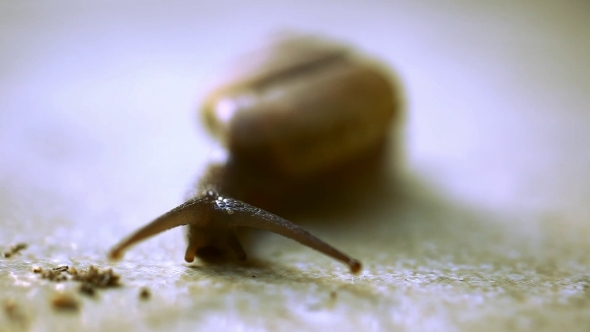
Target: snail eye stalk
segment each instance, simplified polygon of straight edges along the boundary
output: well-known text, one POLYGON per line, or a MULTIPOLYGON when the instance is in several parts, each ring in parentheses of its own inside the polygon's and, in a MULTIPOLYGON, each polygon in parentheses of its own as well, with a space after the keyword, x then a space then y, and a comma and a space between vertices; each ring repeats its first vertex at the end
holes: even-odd
MULTIPOLYGON (((232 250, 240 260, 246 259, 246 253, 233 233, 237 227, 248 227, 266 230, 294 240, 348 265, 352 273, 358 273, 361 269, 361 263, 345 254, 293 223, 269 212, 240 201, 229 198, 216 198, 208 193, 202 197, 192 199, 164 214, 131 235, 113 248, 109 255, 110 259, 120 259, 125 251, 131 246, 152 236, 177 226, 188 225, 194 230, 214 232, 217 237, 220 232, 226 236, 224 244, 232 250)), ((185 256, 186 262, 192 262, 196 253, 200 247, 198 241, 194 241, 189 235, 189 244, 185 256)), ((200 236, 208 234, 197 234, 200 236)))

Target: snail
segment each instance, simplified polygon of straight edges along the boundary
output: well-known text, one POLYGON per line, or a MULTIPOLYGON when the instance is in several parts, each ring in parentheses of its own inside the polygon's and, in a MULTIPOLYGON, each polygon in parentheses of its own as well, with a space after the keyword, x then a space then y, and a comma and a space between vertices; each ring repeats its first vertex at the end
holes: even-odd
POLYGON ((153 235, 178 226, 187 225, 188 245, 185 256, 186 262, 192 262, 196 256, 208 262, 221 254, 232 253, 238 260, 246 260, 246 253, 235 234, 242 227, 258 228, 285 236, 348 265, 352 274, 361 271, 361 263, 314 236, 299 226, 268 211, 282 204, 288 204, 302 197, 314 197, 318 186, 329 186, 345 182, 347 177, 368 158, 376 153, 388 135, 393 119, 400 111, 392 79, 376 61, 355 52, 345 45, 316 37, 304 36, 287 36, 279 39, 249 57, 226 83, 221 85, 205 98, 201 112, 206 127, 227 149, 226 161, 210 165, 197 184, 197 194, 182 204, 159 217, 116 245, 109 254, 112 259, 119 259, 128 247, 153 235))

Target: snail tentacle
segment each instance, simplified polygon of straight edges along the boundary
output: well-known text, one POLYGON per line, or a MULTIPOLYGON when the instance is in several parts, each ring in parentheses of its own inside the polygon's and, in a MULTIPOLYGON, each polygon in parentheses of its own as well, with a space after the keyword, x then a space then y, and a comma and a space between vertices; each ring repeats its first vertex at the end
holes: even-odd
MULTIPOLYGON (((194 198, 180 205, 159 217, 154 220, 150 223, 141 228, 115 246, 109 253, 109 258, 115 260, 122 258, 123 252, 131 246, 147 238, 170 229, 192 223, 199 220, 198 216, 203 209, 208 207, 207 198, 194 198)), ((185 260, 190 261, 194 260, 194 250, 190 255, 188 249, 185 260), (193 259, 190 258, 191 254, 193 259)))
POLYGON ((262 229, 287 237, 348 265, 352 273, 358 273, 361 268, 361 264, 358 260, 354 259, 321 240, 297 225, 287 220, 269 212, 240 201, 229 198, 226 198, 221 201, 217 201, 215 209, 220 212, 226 213, 232 215, 226 219, 230 227, 248 227, 262 229))
MULTIPOLYGON (((112 259, 120 259, 124 251, 133 245, 152 236, 178 226, 190 225, 197 229, 204 226, 212 226, 212 223, 218 223, 216 229, 224 229, 228 231, 227 238, 227 244, 239 260, 245 260, 247 256, 242 246, 231 229, 239 227, 248 227, 262 229, 287 237, 348 265, 352 273, 360 272, 361 263, 324 242, 297 225, 276 215, 238 200, 222 197, 213 192, 209 191, 206 195, 191 199, 166 213, 140 229, 114 247, 108 256, 112 259)), ((201 246, 198 237, 189 236, 189 243, 185 253, 185 261, 190 262, 194 261, 197 249, 201 246)))

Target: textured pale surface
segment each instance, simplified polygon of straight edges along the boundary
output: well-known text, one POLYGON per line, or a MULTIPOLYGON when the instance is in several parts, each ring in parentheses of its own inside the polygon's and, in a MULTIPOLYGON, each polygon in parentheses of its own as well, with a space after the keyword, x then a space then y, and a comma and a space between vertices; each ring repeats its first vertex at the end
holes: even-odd
POLYGON ((93 5, 66 2, 5 1, 0 4, 0 248, 22 240, 31 246, 19 256, 0 260, 0 301, 14 300, 28 318, 24 326, 0 312, 0 331, 36 330, 266 330, 480 330, 587 330, 590 325, 590 212, 587 203, 590 198, 590 30, 588 1, 569 1, 547 7, 530 0, 517 6, 508 1, 468 6, 453 2, 364 4, 348 1, 321 5, 283 5, 249 1, 247 5, 142 2, 139 6, 93 5), (359 276, 349 276, 346 267, 285 239, 268 235, 250 255, 258 258, 243 266, 217 266, 187 265, 182 262, 185 244, 178 229, 136 246, 121 263, 111 265, 122 276, 123 288, 103 291, 95 300, 83 298, 80 313, 68 314, 53 312, 48 299, 56 290, 76 288, 73 283, 56 284, 40 280, 30 270, 31 265, 111 266, 104 258, 108 248, 126 234, 181 201, 190 183, 213 155, 212 144, 196 126, 193 110, 225 62, 269 32, 284 26, 329 34, 349 41, 381 57, 398 69, 407 90, 408 110, 401 175, 389 177, 377 193, 367 192, 365 203, 298 220, 318 235, 364 261, 365 269, 359 276), (137 296, 140 286, 150 287, 153 297, 142 303, 137 296))

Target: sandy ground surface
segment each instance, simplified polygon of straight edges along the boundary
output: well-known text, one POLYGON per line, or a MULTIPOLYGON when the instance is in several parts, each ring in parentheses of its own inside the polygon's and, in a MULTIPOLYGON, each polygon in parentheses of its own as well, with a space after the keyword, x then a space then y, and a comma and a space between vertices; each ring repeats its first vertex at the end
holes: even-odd
POLYGON ((174 2, 166 5, 153 0, 136 5, 92 4, 69 1, 3 1, 0 5, 0 247, 5 252, 12 243, 27 242, 30 247, 9 258, 0 258, 0 331, 206 330, 473 331, 519 330, 524 331, 588 331, 590 324, 590 149, 590 7, 587 2, 488 1, 469 4, 458 1, 386 2, 265 3, 253 0, 247 4, 174 2), (197 123, 194 110, 226 63, 268 34, 282 28, 324 34, 345 40, 379 57, 395 68, 404 84, 407 103, 402 153, 393 155, 389 173, 357 204, 343 204, 321 214, 309 214, 295 221, 364 262, 364 271, 354 277, 341 265, 291 241, 273 235, 261 236, 248 264, 211 266, 183 263, 184 242, 181 230, 174 230, 135 247, 121 263, 109 263, 105 256, 109 248, 129 232, 180 202, 193 181, 211 157, 213 143, 197 123), (75 282, 51 282, 30 271, 34 264, 46 269, 61 266, 113 268, 121 277, 122 287, 101 290, 92 298, 79 293, 75 282), (81 305, 76 312, 55 311, 50 299, 61 293, 72 293, 81 305), (138 297, 140 287, 149 287, 152 297, 144 301, 138 297))

